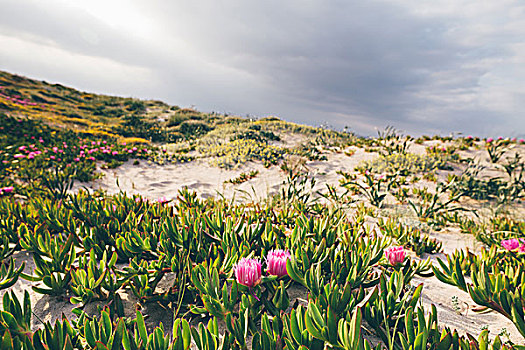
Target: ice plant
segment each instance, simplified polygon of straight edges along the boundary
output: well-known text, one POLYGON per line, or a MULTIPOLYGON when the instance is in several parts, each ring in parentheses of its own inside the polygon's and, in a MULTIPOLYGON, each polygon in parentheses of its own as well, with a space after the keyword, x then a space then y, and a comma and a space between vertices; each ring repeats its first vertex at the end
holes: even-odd
POLYGON ((242 258, 235 267, 235 273, 236 279, 238 283, 247 287, 252 288, 257 285, 261 282, 261 262, 257 259, 246 258, 242 258))
POLYGON ((523 239, 520 240, 516 238, 511 238, 513 239, 502 240, 501 242, 501 246, 507 250, 512 251, 518 249, 519 249, 520 253, 525 251, 525 244, 523 244, 523 239))
POLYGON ((290 252, 287 250, 276 249, 269 252, 267 258, 267 270, 270 275, 275 275, 281 277, 287 275, 286 265, 287 261, 291 256, 290 252))
POLYGON ((391 265, 396 265, 403 262, 405 257, 405 251, 403 247, 401 246, 392 246, 394 247, 390 247, 385 250, 385 255, 391 265))

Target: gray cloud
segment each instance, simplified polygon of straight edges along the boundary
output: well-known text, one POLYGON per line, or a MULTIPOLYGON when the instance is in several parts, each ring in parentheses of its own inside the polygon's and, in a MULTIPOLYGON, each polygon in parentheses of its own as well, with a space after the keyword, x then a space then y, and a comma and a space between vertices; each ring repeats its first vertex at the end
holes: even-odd
POLYGON ((352 1, 294 1, 280 2, 202 1, 198 2, 130 1, 105 2, 19 1, 5 0, 0 18, 1 68, 52 80, 57 79, 83 89, 151 98, 160 98, 172 103, 208 110, 257 115, 275 114, 289 120, 315 125, 327 122, 336 127, 348 125, 360 133, 373 133, 375 126, 381 128, 389 124, 413 133, 447 133, 458 131, 475 134, 503 134, 512 136, 525 132, 525 118, 520 114, 525 106, 524 68, 525 58, 525 9, 512 2, 481 2, 442 0, 429 4, 411 0, 358 2, 352 1), (20 57, 32 52, 31 59, 20 57))

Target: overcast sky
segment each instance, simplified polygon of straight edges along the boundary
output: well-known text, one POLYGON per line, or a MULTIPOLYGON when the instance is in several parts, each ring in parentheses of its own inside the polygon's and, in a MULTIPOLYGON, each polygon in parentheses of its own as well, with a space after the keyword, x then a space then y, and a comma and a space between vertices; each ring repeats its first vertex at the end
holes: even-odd
POLYGON ((446 134, 457 132, 486 136, 522 136, 525 131, 525 2, 501 0, 436 0, 354 1, 317 0, 259 1, 237 0, 164 1, 124 0, 0 0, 0 69, 93 92, 157 99, 185 107, 195 106, 199 110, 259 116, 276 115, 286 120, 315 125, 328 124, 339 130, 346 126, 361 134, 375 134, 375 129, 391 125, 412 134, 446 134))

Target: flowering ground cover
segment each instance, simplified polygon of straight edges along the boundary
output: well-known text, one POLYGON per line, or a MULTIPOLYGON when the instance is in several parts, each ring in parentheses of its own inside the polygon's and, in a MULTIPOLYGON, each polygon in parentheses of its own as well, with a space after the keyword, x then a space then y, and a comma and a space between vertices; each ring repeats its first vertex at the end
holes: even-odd
MULTIPOLYGON (((215 115, 210 129, 196 122, 202 114, 180 110, 171 117, 162 143, 152 140, 130 142, 131 129, 125 130, 128 121, 147 129, 134 118, 123 119, 106 134, 87 133, 31 115, 22 115, 25 109, 12 110, 15 103, 29 109, 37 98, 14 95, 14 86, 3 90, 4 113, 0 114, 0 289, 4 291, 0 315, 1 349, 404 349, 523 349, 525 345, 525 266, 523 141, 506 139, 444 138, 414 140, 388 129, 373 139, 294 125, 276 120, 250 121, 215 115), (129 160, 140 162, 180 161, 182 155, 227 163, 268 162, 267 166, 279 166, 288 174, 278 193, 262 200, 238 202, 219 197, 204 199, 186 188, 173 199, 148 200, 145 196, 70 189, 73 181, 89 182, 98 177, 101 166, 112 167, 129 160), (514 329, 494 334, 485 328, 472 334, 458 331, 438 318, 437 306, 423 306, 425 281, 432 278, 470 295, 472 312, 497 314, 508 320, 514 329), (351 172, 340 172, 341 184, 314 193, 314 181, 303 167, 290 165, 291 155, 318 162, 334 153, 353 158, 357 150, 377 153, 377 160, 362 162, 351 172), (443 244, 430 233, 444 231, 453 226, 480 241, 480 252, 460 250, 443 254, 443 244), (34 296, 41 296, 48 303, 60 303, 68 312, 62 318, 41 320, 41 304, 34 296), (291 147, 278 143, 289 133, 308 135, 307 142, 291 147), (170 131, 180 137, 188 129, 200 136, 183 144, 170 144, 170 131), (480 166, 460 152, 481 153, 487 160, 480 166), (416 154, 410 151, 418 145, 425 151, 416 154), (163 311, 153 316, 155 306, 163 311), (266 148, 278 152, 267 155, 266 148)), ((256 178, 245 175, 246 179, 231 182, 232 186, 256 178)), ((127 106, 134 111, 141 109, 139 104, 127 106)))

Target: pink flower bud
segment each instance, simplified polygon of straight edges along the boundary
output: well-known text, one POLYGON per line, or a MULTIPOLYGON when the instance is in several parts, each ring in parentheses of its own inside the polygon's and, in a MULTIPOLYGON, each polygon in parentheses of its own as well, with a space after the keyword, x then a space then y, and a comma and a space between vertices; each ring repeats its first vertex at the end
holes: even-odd
POLYGON ((390 247, 385 250, 385 255, 391 265, 396 265, 403 262, 405 258, 405 251, 403 247, 401 246, 392 246, 394 247, 390 247))
POLYGON ((237 282, 240 284, 251 288, 257 285, 261 282, 261 263, 258 259, 242 258, 234 268, 237 282))
POLYGON ((488 143, 490 143, 494 141, 493 138, 489 138, 485 141, 488 143))
POLYGON ((287 261, 291 258, 291 253, 287 250, 276 249, 269 252, 267 258, 267 272, 271 275, 276 275, 280 277, 287 275, 286 265, 287 261))

